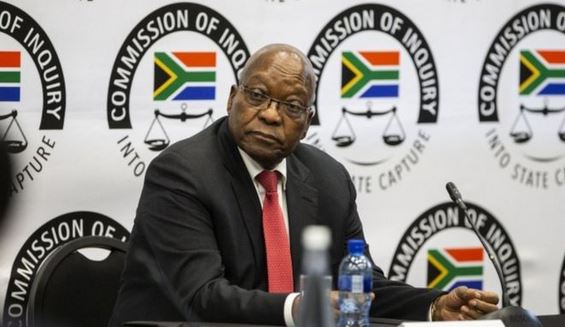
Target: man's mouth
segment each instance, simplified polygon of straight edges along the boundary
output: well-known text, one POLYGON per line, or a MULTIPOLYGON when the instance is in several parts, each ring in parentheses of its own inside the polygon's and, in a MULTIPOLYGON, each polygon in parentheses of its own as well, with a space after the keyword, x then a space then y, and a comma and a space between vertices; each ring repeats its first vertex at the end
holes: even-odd
POLYGON ((275 136, 270 134, 258 131, 252 131, 247 134, 249 134, 256 138, 258 138, 269 142, 280 143, 279 139, 275 136))

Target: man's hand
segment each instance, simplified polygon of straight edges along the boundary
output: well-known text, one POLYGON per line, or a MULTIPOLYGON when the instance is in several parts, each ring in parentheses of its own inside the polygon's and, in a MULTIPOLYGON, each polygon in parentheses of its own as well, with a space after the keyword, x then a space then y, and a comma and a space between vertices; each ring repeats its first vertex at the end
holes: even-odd
MULTIPOLYGON (((334 316, 335 319, 337 319, 339 315, 339 291, 331 291, 330 294, 330 305, 332 309, 334 316)), ((300 309, 300 304, 302 299, 302 295, 298 295, 295 299, 293 303, 292 312, 293 310, 293 316, 296 322, 296 317, 298 317, 299 307, 300 309)), ((374 300, 375 296, 376 295, 372 291, 370 294, 371 296, 371 300, 374 300)))
MULTIPOLYGON (((338 301, 339 297, 339 292, 337 291, 331 291, 330 294, 330 305, 335 318, 337 319, 337 318, 339 314, 339 305, 338 301)), ((293 303, 292 310, 295 321, 298 316, 301 302, 302 298, 302 295, 298 295, 295 299, 293 303)))
MULTIPOLYGON (((339 315, 340 311, 339 310, 339 291, 331 291, 330 296, 330 304, 333 310, 335 320, 336 319, 337 319, 339 315)), ((370 294, 371 300, 372 302, 375 298, 375 295, 372 291, 370 294)))
POLYGON ((336 320, 339 316, 339 291, 331 291, 330 296, 330 305, 332 309, 334 316, 334 317, 336 320))
POLYGON ((479 318, 483 315, 498 310, 497 304, 499 300, 497 293, 489 291, 482 291, 461 286, 437 298, 432 305, 432 321, 449 320, 471 320, 479 318))
POLYGON ((296 322, 298 318, 299 314, 300 306, 302 298, 302 297, 301 293, 300 295, 296 296, 293 302, 292 307, 292 314, 294 322, 296 322))

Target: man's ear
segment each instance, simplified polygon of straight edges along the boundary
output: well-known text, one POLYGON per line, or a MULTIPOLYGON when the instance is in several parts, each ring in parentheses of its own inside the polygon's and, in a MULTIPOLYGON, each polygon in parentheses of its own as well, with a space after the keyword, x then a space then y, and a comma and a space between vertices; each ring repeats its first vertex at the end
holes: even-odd
POLYGON ((232 108, 233 100, 237 93, 237 87, 236 85, 232 85, 230 89, 230 93, 228 99, 227 106, 227 110, 228 114, 229 114, 232 108))

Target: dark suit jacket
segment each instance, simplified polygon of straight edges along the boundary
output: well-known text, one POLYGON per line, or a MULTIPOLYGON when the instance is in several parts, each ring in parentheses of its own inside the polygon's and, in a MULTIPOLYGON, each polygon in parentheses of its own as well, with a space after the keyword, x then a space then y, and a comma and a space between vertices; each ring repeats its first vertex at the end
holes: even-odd
MULTIPOLYGON (((173 145, 159 155, 149 166, 138 208, 122 283, 110 326, 133 320, 172 320, 234 322, 268 324, 284 324, 283 309, 286 294, 271 294, 267 292, 266 258, 262 229, 261 206, 251 179, 228 129, 226 119, 222 118, 201 133, 173 145)), ((356 194, 348 173, 344 167, 325 153, 309 145, 300 144, 287 159, 287 187, 286 191, 291 249, 295 286, 297 291, 301 264, 301 233, 306 224, 328 225, 332 232, 332 244, 330 252, 331 269, 335 284, 339 264, 346 251, 345 242, 351 238, 363 238, 363 232, 355 201, 356 194)), ((376 296, 370 313, 375 316, 425 320, 430 302, 440 293, 411 287, 402 283, 386 280, 381 270, 374 266, 374 289, 376 296)))

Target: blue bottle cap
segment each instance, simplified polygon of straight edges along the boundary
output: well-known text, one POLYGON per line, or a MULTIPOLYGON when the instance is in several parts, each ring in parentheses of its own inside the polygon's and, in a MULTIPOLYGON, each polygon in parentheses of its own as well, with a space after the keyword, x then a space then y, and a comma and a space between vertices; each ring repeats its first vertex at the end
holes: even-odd
POLYGON ((351 239, 349 240, 348 241, 348 250, 350 254, 354 254, 356 255, 363 254, 364 250, 365 243, 364 240, 360 239, 351 239))

